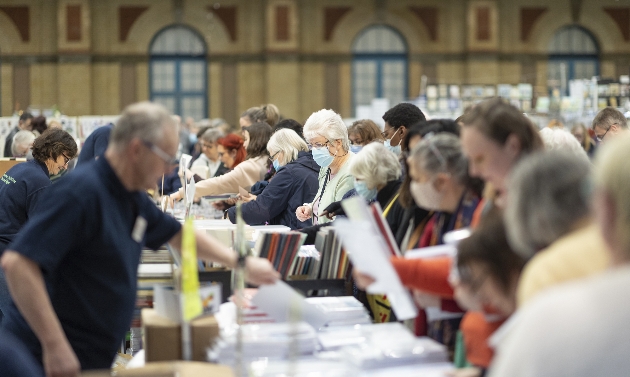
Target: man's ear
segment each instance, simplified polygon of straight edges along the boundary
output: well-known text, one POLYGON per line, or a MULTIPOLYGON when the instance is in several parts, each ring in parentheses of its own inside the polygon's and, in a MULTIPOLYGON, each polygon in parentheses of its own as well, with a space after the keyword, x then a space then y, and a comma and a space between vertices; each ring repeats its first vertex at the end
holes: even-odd
POLYGON ((125 148, 127 155, 128 158, 132 159, 133 162, 137 161, 142 158, 143 154, 144 145, 142 143, 138 138, 133 138, 128 144, 126 148, 125 148))
POLYGON ((516 158, 517 157, 521 154, 522 150, 522 146, 521 142, 516 134, 513 133, 508 136, 504 145, 504 150, 509 153, 509 154, 512 158, 516 158))

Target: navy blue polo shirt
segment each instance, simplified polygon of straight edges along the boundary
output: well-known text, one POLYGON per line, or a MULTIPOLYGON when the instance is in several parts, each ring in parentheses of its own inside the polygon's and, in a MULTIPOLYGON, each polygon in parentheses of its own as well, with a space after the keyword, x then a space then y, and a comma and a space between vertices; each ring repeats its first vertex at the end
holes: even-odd
POLYGON ((0 179, 0 255, 9 243, 14 239, 18 232, 26 222, 35 212, 35 208, 42 195, 46 188, 52 185, 47 167, 42 163, 36 160, 32 160, 27 162, 17 164, 7 171, 0 179))
POLYGON ((95 130, 88 136, 83 145, 77 160, 77 165, 83 164, 103 155, 108 146, 111 132, 113 128, 113 124, 111 123, 100 127, 95 130))
MULTIPOLYGON (((143 192, 130 192, 126 190, 104 157, 76 168, 75 172, 50 188, 38 207, 38 213, 31 218, 9 247, 36 262, 41 268, 51 302, 69 341, 81 364, 82 369, 109 368, 117 350, 130 325, 135 304, 138 267, 142 246, 157 249, 180 231, 181 225, 174 219, 161 212, 143 192), (132 231, 139 216, 146 220, 146 233, 132 238, 132 231)), ((3 327, 21 340, 38 360, 42 360, 41 345, 13 303, 4 318, 3 327)))

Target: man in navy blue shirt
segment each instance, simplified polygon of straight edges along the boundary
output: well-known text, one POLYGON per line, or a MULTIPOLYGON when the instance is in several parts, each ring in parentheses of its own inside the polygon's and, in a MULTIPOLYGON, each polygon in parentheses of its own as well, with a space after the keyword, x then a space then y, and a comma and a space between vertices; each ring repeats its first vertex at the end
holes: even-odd
POLYGON ((79 156, 77 160, 77 165, 91 161, 103 155, 108 147, 111 130, 114 128, 112 123, 100 127, 95 130, 88 136, 83 145, 79 156))
MULTIPOLYGON (((28 222, 5 252, 1 261, 14 302, 6 316, 2 328, 21 340, 37 360, 41 360, 48 376, 77 376, 80 369, 108 368, 113 361, 117 348, 129 327, 135 303, 137 272, 142 246, 156 249, 166 242, 178 249, 181 245, 181 226, 177 221, 161 212, 143 191, 154 187, 156 180, 171 168, 178 145, 178 130, 170 115, 163 106, 146 102, 128 106, 112 131, 109 146, 103 158, 86 164, 51 188, 46 198, 42 199, 40 212, 28 222)), ((268 261, 251 257, 241 262, 235 254, 201 231, 196 233, 198 256, 233 267, 239 262, 244 263, 249 281, 254 284, 272 283, 279 277, 268 261)))

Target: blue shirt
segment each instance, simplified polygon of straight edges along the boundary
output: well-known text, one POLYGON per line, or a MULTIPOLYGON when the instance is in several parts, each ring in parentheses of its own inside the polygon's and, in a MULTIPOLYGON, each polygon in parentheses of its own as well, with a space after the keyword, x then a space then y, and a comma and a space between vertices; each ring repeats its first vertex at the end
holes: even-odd
MULTIPOLYGON (((41 200, 37 213, 23 228, 9 248, 31 259, 40 266, 52 304, 67 337, 81 364, 82 369, 109 368, 120 344, 130 326, 136 298, 137 272, 141 250, 145 246, 155 250, 173 237, 182 227, 177 221, 161 212, 144 192, 127 192, 105 157, 76 168, 75 172, 49 188, 46 196, 41 200), (139 242, 132 237, 132 232, 139 217, 146 219, 146 232, 135 237, 139 242)), ((41 345, 13 303, 5 315, 3 327, 23 342, 38 360, 42 360, 41 345)))
POLYGON ((29 218, 33 216, 36 206, 46 188, 52 184, 49 178, 49 173, 45 164, 36 160, 32 160, 27 162, 18 164, 14 166, 3 175, 0 180, 0 255, 9 243, 14 239, 18 232, 29 218))
POLYGON ((95 130, 88 136, 83 145, 77 161, 77 165, 88 162, 95 159, 95 157, 102 157, 107 148, 109 141, 111 132, 113 128, 113 124, 111 123, 100 127, 95 130))

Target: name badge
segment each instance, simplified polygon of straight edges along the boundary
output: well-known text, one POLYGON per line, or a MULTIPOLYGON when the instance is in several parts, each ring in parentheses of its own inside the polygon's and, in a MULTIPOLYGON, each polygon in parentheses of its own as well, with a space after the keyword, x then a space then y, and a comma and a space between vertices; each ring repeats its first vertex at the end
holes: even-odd
POLYGON ((144 237, 147 225, 147 220, 140 216, 139 215, 136 219, 131 235, 133 240, 138 243, 141 243, 144 237))

